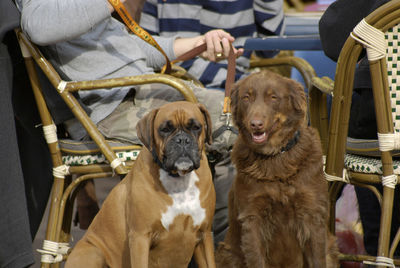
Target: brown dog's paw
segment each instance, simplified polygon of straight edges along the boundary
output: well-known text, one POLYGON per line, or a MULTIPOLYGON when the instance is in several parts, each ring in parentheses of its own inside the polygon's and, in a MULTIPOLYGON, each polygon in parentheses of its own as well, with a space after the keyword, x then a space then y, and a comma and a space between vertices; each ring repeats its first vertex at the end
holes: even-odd
POLYGON ((225 244, 224 242, 220 242, 215 254, 216 266, 218 268, 229 268, 227 267, 234 268, 241 268, 245 267, 245 265, 237 255, 233 253, 229 245, 225 244))
POLYGON ((329 234, 327 244, 327 255, 326 259, 327 263, 327 268, 338 268, 340 267, 339 262, 339 249, 337 243, 336 237, 333 235, 329 234))

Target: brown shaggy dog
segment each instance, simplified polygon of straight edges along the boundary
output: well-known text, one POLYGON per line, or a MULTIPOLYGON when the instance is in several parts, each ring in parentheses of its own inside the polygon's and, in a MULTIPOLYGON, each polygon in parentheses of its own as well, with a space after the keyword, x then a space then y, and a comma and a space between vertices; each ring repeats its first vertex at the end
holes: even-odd
POLYGON ((238 172, 229 194, 229 228, 224 241, 220 244, 216 253, 217 267, 261 268, 266 267, 282 268, 305 267, 338 267, 334 238, 327 231, 328 205, 327 183, 323 175, 323 165, 321 145, 317 132, 306 125, 306 100, 302 86, 297 82, 268 71, 263 71, 251 75, 236 84, 231 94, 233 119, 239 130, 239 135, 232 152, 232 158, 238 172))

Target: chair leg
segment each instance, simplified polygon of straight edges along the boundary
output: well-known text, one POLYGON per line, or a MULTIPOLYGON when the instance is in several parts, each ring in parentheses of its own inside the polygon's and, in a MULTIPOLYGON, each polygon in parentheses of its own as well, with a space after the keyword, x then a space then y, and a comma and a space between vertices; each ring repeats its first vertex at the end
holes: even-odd
MULTIPOLYGON (((62 218, 62 226, 59 234, 58 235, 58 241, 65 243, 69 243, 70 241, 71 226, 72 220, 74 201, 75 200, 68 199, 66 202, 64 212, 60 206, 60 210, 59 214, 60 216, 63 212, 65 214, 62 218)), ((70 184, 72 179, 72 176, 68 176, 68 180, 65 186, 66 186, 70 184)))
POLYGON ((381 207, 381 220, 379 237, 378 248, 378 256, 382 256, 389 257, 389 251, 390 239, 392 216, 394 196, 394 189, 389 187, 385 186, 383 190, 383 197, 381 207))
MULTIPOLYGON (((58 218, 60 210, 60 202, 63 194, 64 186, 64 178, 60 178, 54 177, 54 180, 51 195, 51 199, 49 213, 45 239, 44 244, 48 241, 56 242, 57 238, 56 236, 57 230, 58 218)), ((51 254, 42 253, 41 264, 41 268, 46 268, 53 267, 52 262, 55 257, 51 254)), ((44 245, 43 250, 48 251, 48 247, 44 245)))
POLYGON ((333 182, 330 184, 329 191, 330 204, 329 213, 329 227, 328 225, 329 231, 333 234, 335 234, 336 214, 336 202, 338 198, 338 197, 342 190, 345 184, 341 182, 333 182))

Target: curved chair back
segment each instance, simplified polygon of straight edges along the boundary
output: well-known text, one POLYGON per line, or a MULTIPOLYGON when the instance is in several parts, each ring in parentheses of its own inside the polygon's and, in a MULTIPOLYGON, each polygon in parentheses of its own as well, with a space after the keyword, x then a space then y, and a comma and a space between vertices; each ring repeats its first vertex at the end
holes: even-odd
POLYGON ((392 153, 399 148, 400 114, 398 94, 399 86, 397 82, 399 75, 397 68, 397 62, 400 56, 398 46, 400 15, 400 0, 393 0, 374 11, 356 26, 341 51, 337 66, 333 92, 333 97, 330 120, 325 172, 326 178, 330 181, 331 207, 331 215, 330 228, 334 231, 336 196, 341 190, 345 182, 369 188, 376 194, 381 204, 381 219, 379 238, 378 252, 377 256, 342 256, 342 260, 362 261, 388 267, 399 264, 399 260, 393 260, 393 254, 399 240, 398 236, 391 244, 390 239, 394 191, 397 184, 398 173, 394 171, 395 160, 392 153), (348 132, 355 69, 361 52, 366 47, 370 68, 378 133, 379 155, 378 159, 360 155, 348 154, 346 145, 348 132), (382 194, 373 186, 377 184, 383 184, 383 190, 382 194))

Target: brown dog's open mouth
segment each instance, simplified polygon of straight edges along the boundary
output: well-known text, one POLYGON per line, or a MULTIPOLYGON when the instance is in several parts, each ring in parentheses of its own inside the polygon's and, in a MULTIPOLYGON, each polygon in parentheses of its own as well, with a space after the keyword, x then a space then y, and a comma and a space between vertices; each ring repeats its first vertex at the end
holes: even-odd
POLYGON ((251 134, 253 143, 259 144, 263 143, 268 140, 268 139, 271 135, 271 133, 275 132, 276 128, 278 124, 278 121, 275 121, 271 127, 268 130, 264 131, 256 131, 252 133, 251 134))
POLYGON ((265 132, 254 132, 256 133, 252 133, 252 138, 253 142, 258 143, 262 143, 267 140, 268 136, 269 135, 265 132))

